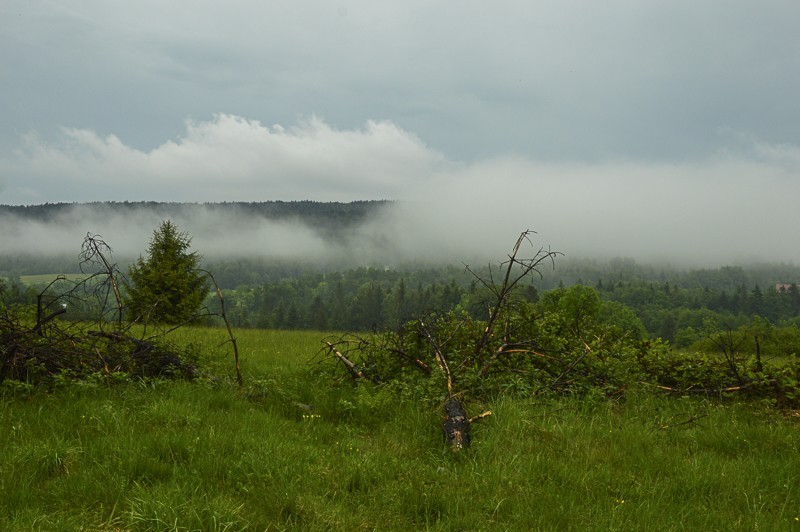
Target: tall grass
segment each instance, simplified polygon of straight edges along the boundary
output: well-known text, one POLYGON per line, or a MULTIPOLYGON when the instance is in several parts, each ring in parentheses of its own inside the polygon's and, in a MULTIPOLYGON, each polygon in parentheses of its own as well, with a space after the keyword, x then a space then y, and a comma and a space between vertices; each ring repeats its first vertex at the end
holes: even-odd
POLYGON ((0 400, 0 530, 61 530, 86 529, 161 530, 369 529, 392 530, 783 530, 800 529, 800 433, 795 420, 754 405, 671 398, 631 392, 624 401, 513 399, 501 396, 485 405, 494 414, 475 425, 473 448, 453 454, 443 445, 438 408, 420 398, 368 385, 355 388, 331 375, 309 370, 309 360, 321 344, 322 333, 237 331, 246 383, 241 389, 232 382, 232 356, 223 330, 198 328, 181 332, 178 341, 201 343, 209 348, 208 367, 225 376, 193 383, 159 381, 65 386, 47 393, 6 392, 0 400))

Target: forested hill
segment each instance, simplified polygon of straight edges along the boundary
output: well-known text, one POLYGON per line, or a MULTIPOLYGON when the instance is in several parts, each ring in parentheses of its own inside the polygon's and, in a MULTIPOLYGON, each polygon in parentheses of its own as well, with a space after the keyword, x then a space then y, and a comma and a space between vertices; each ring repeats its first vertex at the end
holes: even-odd
MULTIPOLYGON (((342 202, 305 201, 227 202, 212 203, 128 202, 49 203, 34 205, 0 205, 0 276, 54 273, 77 273, 79 266, 78 255, 83 237, 89 232, 102 235, 113 248, 115 261, 125 264, 135 259, 144 249, 125 245, 135 238, 142 242, 162 219, 172 219, 193 237, 229 233, 235 235, 242 229, 253 232, 253 228, 266 227, 279 228, 271 232, 288 242, 298 234, 311 236, 332 246, 344 246, 358 228, 377 216, 394 202, 385 200, 342 202)), ((215 250, 206 246, 198 250, 206 259, 215 255, 215 250)), ((242 248, 240 255, 247 256, 253 249, 242 248)))
POLYGON ((207 203, 143 202, 49 203, 34 205, 0 205, 0 218, 7 215, 29 220, 49 222, 66 215, 71 215, 77 208, 100 212, 112 211, 116 214, 135 214, 144 210, 159 214, 165 217, 184 215, 190 215, 194 211, 201 211, 224 218, 228 215, 248 215, 272 220, 289 219, 299 220, 311 225, 323 224, 327 227, 347 226, 361 222, 364 218, 391 203, 389 200, 341 202, 320 202, 305 200, 299 201, 233 202, 207 203))

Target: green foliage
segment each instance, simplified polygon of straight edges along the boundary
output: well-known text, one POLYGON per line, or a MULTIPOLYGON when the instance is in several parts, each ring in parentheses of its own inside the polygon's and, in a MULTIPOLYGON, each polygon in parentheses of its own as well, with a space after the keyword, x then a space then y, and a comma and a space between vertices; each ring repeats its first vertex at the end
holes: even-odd
POLYGON ((188 252, 191 240, 187 233, 180 232, 175 224, 167 219, 155 230, 147 251, 147 259, 140 257, 129 271, 130 286, 125 297, 125 303, 129 319, 145 323, 179 324, 190 320, 201 306, 209 290, 209 284, 206 278, 198 269, 201 258, 197 252, 188 252))
MULTIPOLYGON (((466 310, 475 319, 486 319, 494 298, 490 288, 482 285, 462 269, 450 267, 424 268, 410 266, 405 270, 378 268, 358 268, 334 272, 314 272, 308 269, 275 271, 267 282, 234 285, 224 291, 227 299, 241 303, 231 315, 232 323, 240 327, 255 327, 312 329, 327 328, 344 331, 369 331, 375 328, 395 328, 410 318, 431 312, 466 310)), ((800 272, 775 268, 762 271, 754 267, 753 271, 727 268, 660 275, 650 272, 651 279, 625 277, 647 273, 643 271, 596 271, 593 276, 609 276, 599 278, 594 286, 603 304, 603 318, 616 319, 619 325, 640 338, 662 338, 678 348, 692 349, 692 344, 706 336, 704 326, 710 320, 736 327, 748 324, 758 315, 776 325, 789 325, 798 319, 800 297, 792 289, 775 291, 775 280, 800 277, 800 272), (626 318, 611 309, 619 304, 628 309, 626 318), (766 282, 749 290, 741 282, 766 282)), ((563 271, 560 262, 557 273, 546 272, 544 277, 522 287, 513 295, 516 300, 536 302, 540 296, 558 288, 552 277, 562 275, 573 282, 579 272, 563 271)), ((234 265, 220 262, 219 267, 224 270, 234 265)), ((241 275, 242 283, 250 278, 241 275)))
POLYGON ((36 299, 36 292, 30 287, 26 288, 17 276, 16 277, 0 278, 0 311, 11 306, 35 303, 36 299))
POLYGON ((733 396, 761 400, 782 408, 800 408, 800 358, 791 354, 798 336, 794 328, 773 327, 765 319, 730 331, 718 331, 714 323, 707 321, 701 333, 707 335, 694 351, 681 351, 660 340, 647 340, 641 323, 627 307, 615 302, 603 302, 594 288, 578 285, 546 292, 536 304, 519 301, 503 308, 498 320, 501 325, 482 346, 480 339, 488 323, 473 318, 465 311, 450 311, 408 321, 396 331, 385 331, 365 336, 351 336, 335 346, 367 378, 404 397, 415 396, 434 404, 442 404, 447 393, 446 374, 436 353, 440 353, 448 363, 453 387, 465 401, 481 403, 499 395, 520 397, 566 395, 593 396, 618 396, 645 384, 676 394, 696 394, 720 398, 733 396), (756 337, 758 341, 760 359, 756 359, 756 337))
POLYGON ((765 360, 735 352, 731 355, 716 351, 697 352, 675 351, 662 341, 651 342, 645 353, 639 360, 644 382, 660 387, 677 395, 700 395, 726 399, 736 398, 762 401, 771 406, 783 409, 800 409, 800 358, 794 356, 776 360, 765 360))
POLYGON ((576 286, 547 292, 537 304, 519 300, 502 308, 497 320, 498 328, 484 339, 487 322, 475 319, 463 310, 438 313, 408 321, 396 331, 385 331, 366 336, 347 336, 335 344, 345 358, 353 362, 367 379, 402 389, 412 388, 425 391, 430 402, 443 401, 447 393, 446 374, 449 370, 454 390, 469 400, 481 401, 498 394, 510 394, 520 396, 564 394, 586 394, 598 389, 601 394, 614 395, 637 383, 643 375, 638 361, 644 354, 641 325, 626 308, 618 304, 605 306, 594 288, 576 286), (449 367, 444 370, 439 354, 449 367), (437 384, 431 387, 432 378, 437 384))

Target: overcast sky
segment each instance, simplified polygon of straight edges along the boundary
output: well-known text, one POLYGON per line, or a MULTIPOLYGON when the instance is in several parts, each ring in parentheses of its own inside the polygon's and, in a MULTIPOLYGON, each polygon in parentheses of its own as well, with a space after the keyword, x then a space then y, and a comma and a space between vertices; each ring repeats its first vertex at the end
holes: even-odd
POLYGON ((554 247, 580 254, 699 256, 712 261, 740 257, 800 261, 796 234, 800 217, 800 3, 795 0, 737 0, 317 1, 313 0, 229 1, 1 0, 0 13, 0 204, 27 204, 107 200, 224 201, 397 199, 415 202, 406 233, 446 226, 442 239, 467 230, 513 242, 522 229, 535 229, 554 247))

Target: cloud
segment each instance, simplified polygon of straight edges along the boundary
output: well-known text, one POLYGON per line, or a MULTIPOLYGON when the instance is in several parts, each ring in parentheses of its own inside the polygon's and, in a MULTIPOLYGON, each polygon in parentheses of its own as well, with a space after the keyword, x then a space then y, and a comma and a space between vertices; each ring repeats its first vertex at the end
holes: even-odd
POLYGON ((349 131, 371 118, 386 119, 417 134, 449 158, 471 162, 509 152, 538 160, 593 160, 621 156, 658 159, 701 158, 720 146, 714 131, 723 126, 747 130, 772 143, 797 142, 800 110, 795 103, 800 74, 796 24, 800 3, 781 0, 730 2, 673 0, 543 1, 459 2, 379 2, 360 0, 341 2, 227 2, 223 10, 214 2, 156 2, 149 0, 125 3, 90 0, 69 3, 5 0, 0 38, 0 79, 5 97, 0 102, 0 145, 14 143, 18 132, 64 124, 117 135, 129 145, 148 151, 182 132, 181 120, 188 115, 206 121, 216 111, 287 123, 299 114, 316 114, 349 131))
MULTIPOLYGON (((327 243, 313 227, 235 217, 222 223, 201 210, 176 220, 206 254, 233 254, 246 250, 267 256, 293 257, 331 256, 392 262, 414 259, 454 261, 502 257, 523 229, 537 230, 541 244, 574 256, 614 257, 620 256, 685 263, 721 264, 754 260, 800 260, 800 252, 791 243, 791 232, 799 222, 795 203, 800 194, 800 147, 789 144, 771 144, 740 133, 730 147, 699 161, 660 163, 627 160, 598 163, 546 163, 515 156, 489 158, 469 164, 449 160, 391 121, 370 121, 358 129, 340 130, 313 116, 290 127, 270 126, 232 115, 219 115, 209 122, 187 122, 185 134, 148 152, 132 148, 113 135, 102 136, 85 129, 65 129, 56 143, 29 136, 12 165, 27 177, 23 186, 45 194, 60 186, 74 194, 65 199, 189 201, 201 202, 286 200, 349 201, 357 199, 391 199, 402 200, 352 232, 347 243, 327 243)), ((98 232, 130 253, 140 253, 160 219, 158 213, 142 212, 133 220, 112 211, 97 215, 78 210, 48 227, 33 222, 6 233, 4 249, 22 249, 34 242, 50 242, 48 249, 76 249, 86 231, 98 232)))
POLYGON ((314 116, 288 128, 277 125, 268 128, 257 121, 220 113, 213 120, 204 122, 187 121, 183 137, 165 142, 151 151, 142 151, 126 145, 115 135, 102 136, 88 129, 62 128, 60 139, 48 142, 35 135, 28 135, 12 161, 5 162, 18 178, 19 187, 11 190, 10 196, 24 198, 31 188, 49 189, 51 184, 63 189, 62 200, 132 200, 233 201, 245 198, 249 200, 298 199, 342 200, 379 197, 397 197, 416 180, 423 180, 448 163, 442 155, 424 145, 421 140, 388 121, 369 121, 359 130, 338 130, 314 116))
POLYGON ((497 258, 505 253, 519 231, 528 228, 538 231, 540 243, 575 257, 633 257, 640 260, 692 264, 716 265, 754 261, 800 261, 800 253, 789 237, 799 221, 795 204, 800 194, 800 168, 789 169, 779 160, 752 160, 723 156, 700 163, 666 164, 659 165, 625 162, 600 165, 576 164, 540 164, 516 157, 487 161, 442 178, 430 191, 425 209, 413 204, 399 204, 394 225, 403 229, 405 248, 432 250, 438 245, 464 256, 479 250, 497 258))

